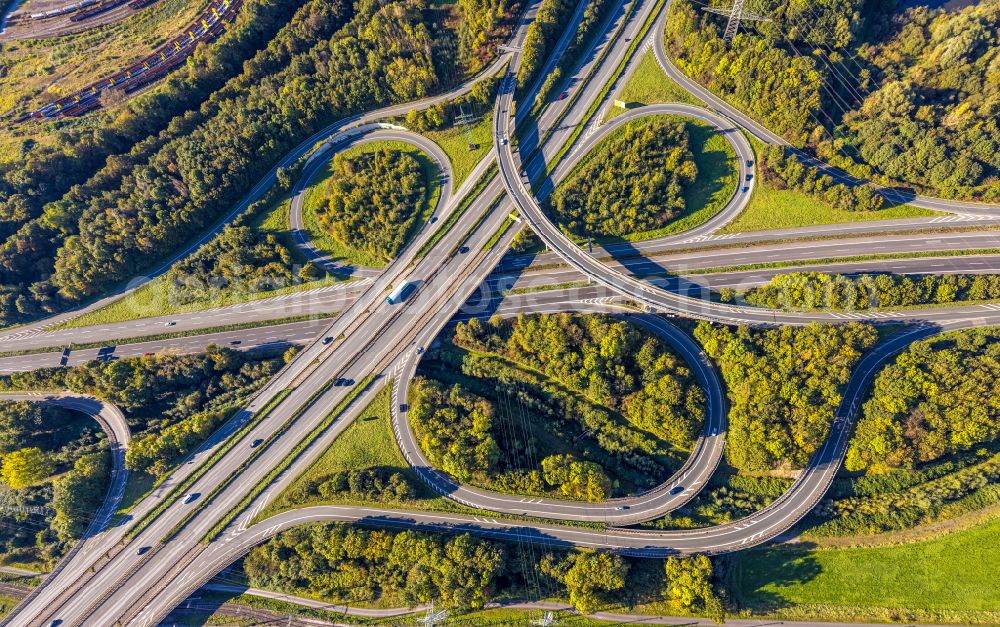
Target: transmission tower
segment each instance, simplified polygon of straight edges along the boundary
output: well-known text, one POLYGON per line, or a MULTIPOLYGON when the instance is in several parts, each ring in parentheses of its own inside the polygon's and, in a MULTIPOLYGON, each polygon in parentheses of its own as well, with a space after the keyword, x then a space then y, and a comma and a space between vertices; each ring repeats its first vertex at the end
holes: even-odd
POLYGON ((463 106, 459 106, 460 115, 456 116, 455 122, 461 124, 466 135, 468 146, 470 151, 478 149, 478 145, 474 140, 471 128, 474 117, 472 113, 466 113, 463 106))
POLYGON ((703 7, 704 11, 728 16, 728 20, 724 35, 724 39, 728 46, 731 43, 737 32, 741 21, 770 21, 770 18, 753 13, 744 11, 745 0, 734 0, 733 6, 729 9, 714 7, 703 7))
POLYGON ((550 611, 547 611, 542 619, 536 619, 531 621, 531 625, 539 627, 553 627, 559 624, 555 617, 554 612, 550 611))
POLYGON ((434 627, 440 623, 444 622, 448 618, 449 614, 448 610, 442 610, 435 612, 433 601, 429 606, 425 616, 417 620, 418 623, 429 627, 434 627))

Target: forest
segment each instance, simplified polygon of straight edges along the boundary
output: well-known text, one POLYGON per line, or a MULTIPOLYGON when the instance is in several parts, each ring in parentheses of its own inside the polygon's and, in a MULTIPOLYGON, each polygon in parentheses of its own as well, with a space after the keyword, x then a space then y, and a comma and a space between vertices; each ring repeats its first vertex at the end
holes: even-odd
POLYGON ((673 122, 658 118, 648 122, 631 122, 601 145, 549 198, 549 209, 561 226, 574 235, 620 237, 661 228, 685 210, 684 189, 695 181, 698 173, 689 144, 689 139, 684 122, 673 122))
POLYGON ((459 479, 514 493, 550 494, 595 501, 655 485, 668 477, 681 454, 691 446, 704 421, 704 394, 685 363, 655 338, 624 322, 603 316, 542 315, 506 320, 496 319, 485 323, 476 319, 458 325, 450 341, 426 355, 410 401, 410 420, 430 460, 459 479))
POLYGON ((407 234, 416 222, 429 199, 427 191, 429 186, 420 164, 415 157, 398 150, 380 149, 347 157, 342 154, 335 155, 331 167, 331 175, 317 212, 321 226, 340 242, 352 248, 362 250, 388 261, 394 259, 405 243, 407 234))
POLYGON ((797 156, 781 146, 769 146, 764 150, 763 157, 759 162, 761 175, 774 189, 790 189, 808 194, 842 211, 874 211, 882 208, 885 200, 871 183, 852 185, 835 181, 831 175, 820 171, 817 167, 804 164, 797 156))
POLYGON ((205 353, 189 355, 165 355, 91 362, 71 368, 55 368, 16 373, 0 377, 0 390, 65 389, 94 396, 115 404, 125 412, 133 439, 126 455, 126 467, 159 478, 197 446, 226 419, 239 404, 265 383, 285 363, 281 357, 258 356, 225 348, 209 347, 205 353))
POLYGON ((701 321, 695 329, 695 337, 718 366, 725 381, 730 406, 726 450, 726 459, 731 466, 743 472, 762 472, 780 468, 802 468, 812 454, 827 438, 842 392, 862 354, 875 343, 878 334, 872 326, 855 323, 836 325, 814 323, 803 327, 786 326, 778 329, 729 328, 701 321))
POLYGON ((774 276, 767 285, 752 288, 742 295, 747 303, 770 308, 788 308, 858 310, 878 308, 914 306, 1000 299, 1000 275, 986 274, 907 275, 885 274, 865 274, 854 276, 813 272, 798 272, 774 276))
POLYGON ((419 531, 372 530, 337 524, 313 524, 289 530, 253 549, 242 564, 251 585, 294 594, 305 594, 335 603, 376 604, 381 607, 412 606, 432 602, 437 606, 461 611, 480 608, 489 602, 508 598, 529 599, 566 598, 580 613, 590 613, 607 606, 663 600, 674 610, 697 611, 721 620, 723 613, 710 560, 703 556, 662 560, 642 560, 586 550, 549 550, 520 543, 480 539, 467 534, 449 535, 419 531))
POLYGON ((47 566, 55 562, 84 530, 92 515, 103 500, 110 472, 110 457, 106 438, 97 423, 90 416, 53 405, 29 402, 0 401, 0 525, 5 531, 0 537, 0 561, 7 563, 47 566))
POLYGON ((823 159, 859 177, 939 195, 990 201, 1000 197, 1000 128, 995 109, 1000 85, 993 77, 1000 41, 1000 0, 985 0, 955 11, 930 10, 923 6, 894 12, 896 3, 883 0, 826 0, 806 5, 782 0, 768 0, 754 9, 772 18, 771 23, 745 24, 729 48, 721 40, 725 21, 702 11, 692 2, 672 3, 667 28, 667 49, 682 70, 799 147, 806 146, 823 159))
POLYGON ((908 468, 993 442, 1000 433, 1000 329, 986 328, 945 335, 915 343, 880 372, 875 381, 871 398, 866 402, 847 456, 846 467, 850 470, 863 470, 876 473, 899 467, 908 468))
MULTIPOLYGON (((303 138, 334 119, 387 104, 417 99, 455 84, 483 63, 477 60, 508 27, 479 15, 465 27, 463 41, 476 49, 461 51, 457 32, 448 25, 462 25, 464 12, 481 9, 476 2, 463 2, 440 9, 420 1, 365 0, 353 6, 343 0, 311 0, 268 46, 240 67, 243 71, 223 85, 205 79, 206 89, 214 89, 197 110, 192 109, 150 130, 148 138, 138 131, 110 147, 100 142, 88 160, 83 153, 87 146, 65 148, 77 154, 63 160, 91 164, 78 175, 52 177, 59 157, 36 166, 5 173, 0 199, 10 210, 9 237, 0 247, 0 323, 11 323, 57 311, 105 290, 178 247, 224 214, 280 157, 303 138), (128 154, 115 154, 101 167, 104 157, 133 146, 128 154), (58 180, 50 185, 35 185, 44 176, 58 180), (30 189, 40 190, 34 198, 24 192, 30 189), (57 181, 71 181, 71 189, 57 181)), ((513 18, 516 7, 489 3, 490 13, 502 13, 505 24, 513 18)))

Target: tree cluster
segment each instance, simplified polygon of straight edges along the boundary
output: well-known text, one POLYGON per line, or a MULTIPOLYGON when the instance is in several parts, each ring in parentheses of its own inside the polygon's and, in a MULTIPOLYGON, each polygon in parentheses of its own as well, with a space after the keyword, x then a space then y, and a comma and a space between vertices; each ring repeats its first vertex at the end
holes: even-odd
POLYGON ((805 164, 793 153, 781 146, 771 146, 766 149, 761 170, 764 179, 777 189, 792 189, 820 199, 839 210, 850 211, 873 211, 883 208, 884 198, 871 183, 852 185, 836 181, 830 174, 821 172, 818 167, 805 164))
POLYGON ((1000 295, 1000 275, 958 274, 934 275, 905 275, 883 274, 848 277, 842 275, 812 272, 799 272, 774 276, 768 285, 752 288, 743 295, 747 303, 772 308, 787 307, 792 308, 861 310, 882 307, 895 307, 999 299, 1000 295))
POLYGON ((466 609, 482 607, 490 597, 491 588, 506 565, 503 545, 465 535, 449 536, 409 531, 368 530, 332 524, 307 526, 289 530, 251 551, 243 565, 252 585, 347 602, 372 602, 381 600, 413 606, 433 601, 447 607, 466 609))
POLYGON ((595 403, 620 412, 637 426, 682 447, 691 446, 705 418, 704 394, 686 363, 658 339, 625 322, 601 315, 542 314, 529 316, 521 315, 509 324, 497 319, 486 323, 475 318, 456 327, 454 340, 457 345, 475 351, 493 352, 543 373, 595 403))
POLYGON ((548 553, 542 559, 538 567, 542 573, 563 584, 568 592, 570 603, 580 612, 585 614, 593 612, 609 600, 607 594, 624 588, 631 565, 621 556, 602 552, 571 552, 563 554, 548 553))
MULTIPOLYGON (((101 124, 61 126, 51 146, 25 140, 21 156, 0 167, 0 323, 7 324, 51 312, 70 305, 50 284, 54 259, 65 238, 80 232, 79 219, 83 204, 117 186, 133 165, 145 161, 171 137, 187 133, 211 112, 198 106, 245 68, 257 67, 259 72, 266 72, 288 61, 292 50, 287 43, 311 37, 328 36, 336 22, 330 19, 328 2, 309 2, 296 13, 301 0, 247 0, 235 22, 212 45, 200 46, 184 65, 152 89, 129 100, 113 117, 103 112, 91 114, 101 118, 101 124), (277 46, 266 47, 272 37, 277 46)), ((228 90, 239 89, 234 78, 228 90)))
POLYGON ((196 447, 227 418, 233 408, 264 384, 284 364, 280 358, 261 358, 225 348, 210 347, 205 354, 122 359, 111 361, 93 361, 71 368, 43 369, 0 377, 0 389, 67 389, 96 396, 114 403, 124 410, 134 437, 126 454, 126 464, 130 469, 160 476, 196 447))
POLYGON ((298 281, 307 282, 320 277, 322 273, 312 262, 297 267, 293 262, 292 252, 273 235, 242 225, 227 227, 216 237, 193 254, 181 260, 171 268, 166 278, 170 286, 169 297, 174 303, 181 304, 210 299, 222 290, 252 294, 271 291, 291 286, 298 281))
POLYGON ((339 154, 334 157, 331 169, 332 174, 317 213, 321 225, 339 241, 352 248, 366 251, 391 261, 404 245, 407 235, 419 216, 427 198, 428 183, 420 164, 415 157, 402 151, 381 148, 349 157, 339 154))
POLYGON ((542 0, 534 19, 528 29, 522 49, 522 58, 517 77, 518 86, 526 88, 544 64, 551 49, 562 35, 565 27, 573 13, 575 5, 571 0, 542 0))
MULTIPOLYGON (((896 3, 877 0, 827 0, 806 4, 780 0, 769 0, 762 9, 774 20, 744 27, 728 48, 722 40, 724 21, 698 11, 694 3, 673 3, 667 28, 668 49, 683 71, 799 146, 808 145, 819 157, 863 179, 874 179, 885 185, 899 184, 940 195, 988 200, 1000 199, 1000 124, 997 120, 999 84, 993 77, 1000 47, 1000 2, 989 0, 955 11, 930 10, 925 7, 910 8, 894 14, 896 3)), ((863 197, 853 198, 835 185, 823 192, 843 207, 861 201, 877 202, 865 187, 858 188, 863 197)))
POLYGON ((562 494, 571 498, 596 502, 604 501, 610 495, 612 484, 601 466, 593 462, 576 460, 571 454, 560 454, 546 457, 542 460, 541 465, 543 476, 546 483, 559 489, 562 494))
POLYGON ((409 419, 424 451, 433 465, 463 481, 471 480, 474 474, 487 472, 493 468, 499 455, 499 449, 491 432, 494 412, 492 405, 486 400, 463 390, 457 384, 448 388, 436 381, 428 379, 416 379, 411 388, 409 419))
POLYGON ((1000 333, 994 329, 977 329, 915 343, 877 376, 871 398, 866 402, 847 456, 846 465, 849 470, 883 471, 896 467, 910 467, 996 440, 1000 429, 1000 333))
POLYGON ((716 594, 711 581, 713 570, 712 563, 706 555, 697 555, 688 558, 668 557, 665 563, 664 599, 672 609, 705 614, 721 623, 725 613, 721 600, 716 594))
POLYGON ((385 502, 397 502, 410 500, 416 497, 416 487, 403 473, 385 468, 373 468, 342 470, 323 477, 308 487, 310 494, 325 499, 341 499, 345 497, 363 498, 367 500, 385 502))
POLYGON ((684 122, 672 122, 658 118, 651 121, 630 122, 618 133, 604 143, 566 182, 559 186, 550 198, 549 207, 562 226, 571 233, 582 236, 609 236, 620 237, 661 228, 685 210, 684 191, 697 178, 697 171, 684 122))
MULTIPOLYGON (((354 5, 343 0, 312 0, 265 48, 244 64, 239 56, 253 51, 236 46, 215 79, 199 82, 207 91, 201 106, 154 125, 159 135, 125 134, 107 146, 103 140, 73 146, 39 166, 54 181, 33 198, 23 193, 43 177, 32 175, 31 183, 22 185, 17 170, 4 176, 14 182, 0 192, 0 201, 10 204, 10 235, 0 247, 0 324, 15 322, 65 308, 130 277, 177 248, 222 216, 293 146, 334 119, 387 104, 423 98, 464 76, 458 61, 456 32, 439 21, 450 11, 431 11, 422 0, 364 0, 354 5), (58 173, 59 162, 89 164, 65 177, 58 173), (220 88, 228 67, 243 70, 220 88), (69 189, 61 180, 78 183, 69 189), (94 172, 109 154, 105 167, 94 172)), ((250 27, 246 43, 276 27, 274 20, 292 7, 270 0, 261 25, 250 27)), ((166 108, 180 114, 185 108, 166 108)))
POLYGON ((745 471, 765 471, 780 466, 800 468, 826 439, 844 388, 863 352, 875 343, 878 335, 873 327, 856 323, 843 325, 813 324, 803 327, 783 327, 779 329, 760 330, 741 327, 736 330, 703 322, 695 329, 695 336, 718 365, 726 384, 730 405, 726 452, 728 462, 735 468, 745 471))

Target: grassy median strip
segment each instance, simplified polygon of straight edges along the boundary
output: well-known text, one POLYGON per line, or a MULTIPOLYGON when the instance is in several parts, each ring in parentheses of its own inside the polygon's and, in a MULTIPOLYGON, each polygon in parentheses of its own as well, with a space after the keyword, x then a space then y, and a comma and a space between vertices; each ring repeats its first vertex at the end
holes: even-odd
POLYGON ((16 351, 0 352, 0 358, 31 355, 52 352, 62 349, 78 350, 143 343, 148 342, 205 335, 287 324, 312 320, 331 320, 338 314, 307 314, 276 319, 216 326, 190 330, 133 337, 81 343, 73 343, 16 351))
MULTIPOLYGON (((637 49, 641 45, 654 22, 662 9, 665 0, 658 0, 657 4, 644 23, 638 35, 633 38, 625 54, 612 74, 609 80, 605 82, 597 98, 592 103, 580 123, 575 128, 569 138, 555 156, 548 163, 544 177, 548 176, 572 147, 616 83, 637 49)), ((634 1, 629 8, 629 13, 633 10, 636 3, 634 1)), ((612 46, 607 46, 604 51, 609 51, 612 46)))
POLYGON ((241 429, 224 441, 218 449, 202 464, 170 491, 166 497, 153 509, 143 516, 129 531, 125 538, 131 539, 135 538, 179 497, 186 491, 220 459, 276 407, 286 397, 292 392, 291 388, 286 388, 281 391, 249 420, 241 429))
POLYGON ((442 224, 428 241, 424 243, 415 255, 415 259, 422 259, 456 223, 485 189, 496 175, 498 170, 495 161, 478 180, 472 190, 465 197, 457 208, 451 212, 446 221, 442 224))
POLYGON ((832 257, 773 262, 763 262, 759 263, 684 270, 683 273, 658 273, 644 276, 640 278, 667 276, 713 274, 782 268, 790 268, 817 265, 832 265, 868 261, 962 257, 967 256, 990 255, 1000 255, 1000 248, 983 248, 979 249, 968 249, 932 251, 920 251, 897 253, 860 255, 843 257, 832 257))
MULTIPOLYGON (((280 463, 274 466, 260 482, 233 508, 206 534, 202 541, 206 543, 216 539, 233 520, 242 512, 322 434, 371 384, 375 379, 375 374, 369 374, 360 384, 356 385, 342 401, 304 438, 298 442, 288 455, 283 458, 280 463)), ((309 400, 283 428, 282 432, 311 404, 315 398, 330 386, 326 385, 309 400)), ((232 476, 237 475, 253 461, 251 456, 232 476)), ((172 536, 186 523, 187 517, 168 535, 172 536)), ((280 432, 273 435, 268 439, 277 438, 280 432)), ((219 485, 212 496, 223 487, 219 485)), ((262 445, 259 449, 266 449, 262 445)))
MULTIPOLYGON (((231 480, 240 474, 278 438, 286 432, 291 426, 312 403, 332 386, 333 381, 329 380, 318 389, 300 406, 294 412, 291 417, 282 424, 280 428, 267 437, 263 443, 251 451, 249 455, 229 477, 217 486, 202 500, 200 504, 183 517, 166 535, 164 542, 170 540, 186 526, 188 522, 206 506, 226 487, 230 484, 231 480)), ((233 439, 234 443, 243 437, 233 439)))

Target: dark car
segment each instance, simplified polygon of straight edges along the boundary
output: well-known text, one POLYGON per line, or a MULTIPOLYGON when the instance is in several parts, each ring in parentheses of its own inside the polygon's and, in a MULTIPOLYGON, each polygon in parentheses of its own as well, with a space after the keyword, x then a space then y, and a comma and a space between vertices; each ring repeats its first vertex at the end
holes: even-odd
POLYGON ((325 345, 330 343, 333 341, 333 337, 332 336, 328 336, 323 339, 323 344, 325 345))
POLYGON ((228 343, 231 345, 239 345, 243 342, 242 341, 237 339, 238 340, 232 340, 228 343))
POLYGON ((253 440, 250 446, 251 448, 255 448, 261 444, 265 441, 261 438, 256 438, 258 439, 253 440))
POLYGON ((149 551, 152 548, 149 546, 141 546, 137 551, 137 555, 142 555, 149 551))
POLYGON ((558 100, 563 100, 567 97, 568 93, 565 91, 564 91, 559 94, 558 100))
POLYGON ((470 247, 462 245, 464 246, 459 247, 458 251, 460 254, 464 254, 468 252, 469 252, 469 248, 470 247))
POLYGON ((671 495, 675 495, 680 493, 684 491, 684 487, 679 485, 670 489, 669 494, 671 495))

